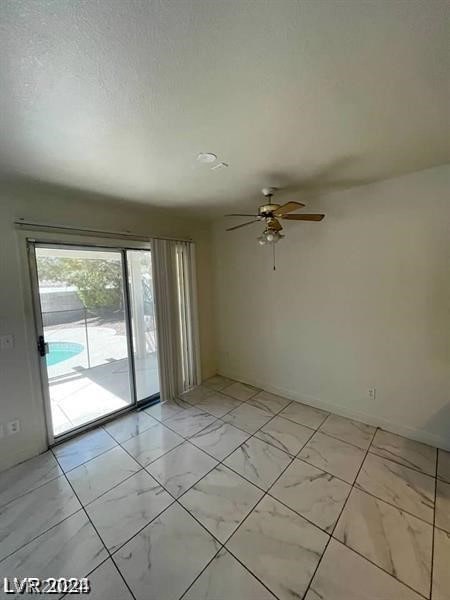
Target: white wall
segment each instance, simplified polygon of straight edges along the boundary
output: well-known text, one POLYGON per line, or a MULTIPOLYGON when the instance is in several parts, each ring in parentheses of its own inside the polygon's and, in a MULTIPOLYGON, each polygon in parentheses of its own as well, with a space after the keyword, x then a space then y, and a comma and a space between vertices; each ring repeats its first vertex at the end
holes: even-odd
POLYGON ((35 384, 36 362, 30 350, 35 344, 34 335, 28 335, 32 328, 32 315, 28 308, 28 274, 21 260, 20 236, 13 226, 14 219, 21 217, 32 220, 116 230, 128 230, 137 234, 191 237, 196 241, 197 247, 200 326, 202 369, 205 378, 215 372, 211 291, 209 227, 205 223, 177 217, 172 212, 147 209, 134 205, 126 205, 87 199, 81 195, 62 189, 48 188, 37 184, 19 187, 3 185, 0 189, 0 334, 12 333, 15 338, 14 350, 0 352, 0 424, 15 419, 21 419, 21 433, 0 439, 0 470, 35 455, 46 448, 46 439, 42 400, 40 391, 35 384))
POLYGON ((323 223, 288 223, 285 228, 286 238, 277 245, 277 270, 273 273, 270 249, 259 247, 255 239, 261 227, 257 225, 225 234, 225 220, 216 221, 214 237, 218 362, 218 372, 290 397, 377 425, 438 446, 450 448, 450 169, 448 165, 349 190, 331 194, 308 203, 306 211, 327 213, 323 223), (376 399, 370 402, 368 394, 369 387, 376 387, 376 399))

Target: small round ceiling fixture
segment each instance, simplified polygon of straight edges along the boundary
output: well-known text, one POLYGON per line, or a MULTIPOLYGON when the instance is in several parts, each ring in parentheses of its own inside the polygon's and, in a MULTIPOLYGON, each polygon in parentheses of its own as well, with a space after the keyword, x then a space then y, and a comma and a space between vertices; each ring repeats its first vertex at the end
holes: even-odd
POLYGON ((216 161, 217 160, 217 156, 213 153, 203 153, 203 152, 198 154, 197 159, 199 162, 203 163, 210 164, 216 161))

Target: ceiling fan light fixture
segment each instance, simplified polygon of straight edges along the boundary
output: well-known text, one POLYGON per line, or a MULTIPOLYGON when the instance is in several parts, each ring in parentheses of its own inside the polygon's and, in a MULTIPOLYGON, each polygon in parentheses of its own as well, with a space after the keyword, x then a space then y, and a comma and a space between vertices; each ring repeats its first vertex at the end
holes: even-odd
POLYGON ((285 236, 281 234, 276 230, 268 228, 269 229, 265 229, 261 236, 260 235, 257 239, 260 245, 274 244, 281 240, 285 236))
POLYGON ((262 246, 266 245, 268 243, 264 235, 262 235, 257 238, 258 243, 262 246))

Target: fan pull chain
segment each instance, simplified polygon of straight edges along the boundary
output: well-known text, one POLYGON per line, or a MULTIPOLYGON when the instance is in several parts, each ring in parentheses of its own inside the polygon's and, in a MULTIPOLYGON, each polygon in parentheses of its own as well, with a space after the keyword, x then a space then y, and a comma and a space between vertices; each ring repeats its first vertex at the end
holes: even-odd
POLYGON ((275 245, 273 242, 272 246, 273 250, 273 268, 274 272, 276 270, 275 257, 275 245))

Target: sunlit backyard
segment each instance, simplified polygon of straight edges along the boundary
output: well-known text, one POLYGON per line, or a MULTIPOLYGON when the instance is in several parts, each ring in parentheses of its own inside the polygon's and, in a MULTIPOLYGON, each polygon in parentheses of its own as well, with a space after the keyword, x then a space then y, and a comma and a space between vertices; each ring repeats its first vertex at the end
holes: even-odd
POLYGON ((159 384, 155 324, 151 291, 151 265, 148 253, 133 251, 127 256, 131 282, 129 299, 132 317, 127 328, 126 311, 124 301, 121 255, 117 252, 111 252, 42 248, 38 260, 41 306, 45 340, 48 345, 48 353, 45 357, 49 387, 53 432, 56 436, 132 404, 135 398, 132 387, 134 380, 137 400, 159 393, 159 384), (131 349, 134 357, 134 379, 132 371, 131 349), (132 348, 128 337, 132 331, 132 348))

